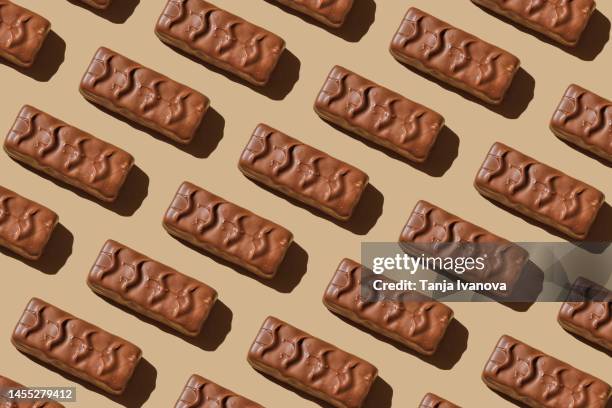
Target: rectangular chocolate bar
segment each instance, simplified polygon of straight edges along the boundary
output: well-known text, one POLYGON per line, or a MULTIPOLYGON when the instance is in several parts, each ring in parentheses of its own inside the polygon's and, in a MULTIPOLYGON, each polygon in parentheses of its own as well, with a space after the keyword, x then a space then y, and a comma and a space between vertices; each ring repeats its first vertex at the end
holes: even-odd
POLYGON ((54 401, 48 400, 41 400, 22 398, 11 398, 10 391, 26 391, 27 393, 28 388, 4 376, 0 375, 0 407, 5 408, 64 408, 64 406, 54 401))
POLYGON ((102 10, 106 9, 110 6, 111 2, 111 0, 80 0, 81 2, 90 6, 94 8, 102 10))
POLYGON ((194 374, 189 379, 175 405, 175 408, 209 408, 216 407, 239 408, 263 408, 263 406, 254 402, 223 387, 209 380, 198 375, 194 374))
POLYGON ((80 92, 87 99, 146 127, 156 131, 181 144, 187 144, 191 142, 204 117, 209 105, 209 99, 199 92, 135 62, 105 47, 99 47, 80 83, 80 92))
POLYGON ((550 121, 550 128, 558 137, 589 151, 607 160, 612 162, 612 101, 603 98, 577 85, 573 84, 568 87, 550 121))
POLYGON ((548 225, 576 239, 585 239, 605 199, 603 193, 591 186, 525 155, 497 141, 492 146, 476 176, 474 183, 476 189, 483 195, 538 221, 548 225))
POLYGON ((395 340, 422 354, 431 355, 435 353, 453 317, 453 311, 449 307, 415 291, 406 292, 396 301, 384 299, 364 299, 361 292, 369 289, 362 288, 362 284, 370 285, 374 279, 387 280, 383 275, 375 275, 357 262, 346 258, 341 261, 324 294, 323 302, 328 309, 385 336, 395 340))
POLYGON ((543 34, 559 43, 569 46, 576 46, 596 6, 594 0, 548 1, 518 0, 471 0, 475 3, 531 29, 543 34))
POLYGON ((352 213, 368 183, 368 176, 360 170, 327 154, 264 124, 259 124, 254 131, 239 160, 239 168, 246 176, 263 183, 294 198, 318 209, 340 220, 346 220, 351 217, 352 213))
POLYGON ((55 212, 10 190, 0 186, 0 245, 28 259, 36 260, 40 258, 58 222, 59 218, 55 212))
POLYGON ((418 408, 462 408, 432 393, 427 393, 422 400, 418 408))
POLYGON ((566 300, 562 305, 558 314, 558 321, 562 327, 571 332, 605 348, 612 351, 612 320, 610 317, 612 313, 611 307, 612 303, 612 292, 606 288, 582 277, 575 280, 566 300))
POLYGON ((412 6, 407 12, 390 45, 390 52, 398 60, 467 92, 491 104, 500 104, 514 77, 520 66, 520 62, 517 57, 473 35, 454 27, 443 21, 412 6))
POLYGON ((100 252, 88 276, 87 284, 95 292, 130 308, 135 311, 167 325, 189 336, 195 336, 200 333, 202 327, 217 299, 217 291, 203 283, 179 272, 113 240, 107 240, 100 252))
POLYGON ((283 227, 188 182, 182 183, 165 214, 163 224, 169 233, 226 260, 241 266, 262 278, 273 279, 293 239, 293 234, 283 227))
POLYGON ((315 19, 328 26, 337 28, 343 25, 346 18, 353 6, 354 0, 275 0, 278 2, 297 11, 305 14, 315 19))
POLYGON ((116 199, 134 163, 132 155, 111 144, 99 139, 31 106, 25 105, 21 110, 5 140, 4 149, 13 158, 47 174, 61 181, 76 187, 106 202, 111 202, 116 199))
POLYGON ((155 32, 162 41, 219 68, 227 71, 251 83, 261 86, 267 84, 285 48, 285 43, 283 39, 265 29, 255 25, 206 1, 200 0, 168 0, 166 5, 156 24, 155 32))
POLYGON ((112 394, 118 395, 123 393, 141 358, 141 350, 129 342, 37 298, 32 298, 16 326, 11 339, 14 346, 21 351, 57 368, 92 384, 112 394))
POLYGON ((487 362, 482 373, 482 379, 489 387, 516 400, 527 403, 530 407, 541 408, 564 408, 576 406, 582 406, 592 408, 605 408, 611 392, 610 385, 599 379, 594 377, 507 335, 503 335, 499 340, 487 362))
POLYGON ((268 317, 264 322, 248 353, 248 361, 256 369, 300 390, 323 400, 339 408, 360 408, 377 376, 378 370, 373 365, 326 342, 312 336, 274 317, 268 317))
POLYGON ((386 147, 415 162, 425 162, 444 124, 444 118, 434 111, 354 73, 340 66, 335 66, 329 74, 315 102, 314 109, 323 118, 347 130, 357 134, 373 142, 386 147))
POLYGON ((21 67, 31 67, 35 62, 37 55, 43 44, 51 28, 51 24, 48 20, 41 16, 8 0, 0 0, 0 57, 1 57, 21 67))

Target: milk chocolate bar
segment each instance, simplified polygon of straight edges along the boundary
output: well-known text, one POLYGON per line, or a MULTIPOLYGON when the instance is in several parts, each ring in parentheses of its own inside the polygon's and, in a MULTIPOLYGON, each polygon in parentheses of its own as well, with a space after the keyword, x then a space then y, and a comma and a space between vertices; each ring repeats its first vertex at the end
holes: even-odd
POLYGON ((12 191, 0 186, 0 245, 28 259, 36 260, 40 258, 59 220, 58 216, 55 212, 12 191))
POLYGON ((575 406, 582 406, 592 408, 605 408, 611 392, 610 385, 599 379, 594 377, 507 335, 503 335, 499 340, 487 362, 482 373, 482 379, 489 387, 510 397, 525 403, 534 408, 565 408, 575 406))
POLYGON ((128 307, 135 311, 167 325, 189 336, 195 336, 200 333, 203 324, 207 318, 217 298, 217 292, 212 288, 202 283, 121 244, 109 239, 104 245, 88 276, 87 282, 90 288, 97 293, 128 307))
POLYGON ((9 395, 9 391, 26 391, 28 388, 4 376, 0 375, 0 407, 3 408, 64 408, 64 406, 54 401, 48 400, 36 400, 23 398, 19 399, 13 398, 9 395))
POLYGON ((560 308, 558 315, 558 321, 562 327, 571 332, 605 348, 612 351, 612 321, 611 317, 612 313, 611 307, 612 303, 612 292, 604 287, 597 284, 585 278, 580 277, 575 281, 567 298, 560 308))
POLYGON ((35 62, 37 55, 43 44, 51 28, 51 24, 48 20, 41 16, 8 0, 0 0, 0 57, 6 59, 12 63, 22 67, 31 67, 35 62))
POLYGON ((607 160, 612 162, 612 102, 597 95, 573 83, 567 89, 552 117, 550 124, 550 128, 558 137, 589 151, 607 160))
POLYGON ((200 0, 169 0, 156 24, 155 32, 162 41, 197 57, 206 62, 231 73, 249 82, 259 86, 267 84, 285 48, 285 43, 283 39, 265 29, 255 25, 206 1, 200 0))
POLYGON ((264 322, 248 353, 248 361, 256 369, 279 380, 327 402, 338 408, 360 408, 377 376, 377 369, 373 365, 326 342, 312 336, 274 317, 268 317, 264 322))
POLYGON ((362 291, 366 290, 362 285, 370 285, 373 279, 385 280, 384 275, 375 275, 358 263, 349 259, 343 259, 340 263, 329 284, 324 294, 323 301, 328 309, 385 336, 395 340, 425 355, 431 355, 435 353, 453 316, 453 311, 449 307, 415 291, 405 292, 397 300, 377 299, 367 299, 362 296, 362 291))
POLYGON ((461 89, 491 104, 500 104, 514 77, 520 66, 520 60, 510 53, 484 41, 477 37, 452 26, 445 22, 412 6, 407 12, 390 45, 390 52, 396 59, 451 85, 461 89))
POLYGON ((37 298, 31 298, 10 339, 17 349, 59 369, 90 383, 112 394, 122 394, 141 358, 141 350, 125 340, 97 327, 37 298))
POLYGON ((603 193, 591 186, 527 156, 497 141, 492 146, 476 176, 474 183, 476 189, 483 195, 502 204, 552 227, 576 239, 585 239, 605 199, 603 193))
POLYGON ((241 266, 263 278, 270 279, 274 277, 293 239, 292 233, 283 227, 188 182, 183 182, 165 214, 163 223, 166 230, 171 234, 226 260, 241 266))
POLYGON ((311 17, 330 27, 339 27, 343 25, 346 18, 353 6, 354 0, 275 0, 284 5, 311 17))
POLYGON ((340 66, 335 66, 329 74, 315 102, 314 109, 323 118, 347 130, 357 134, 373 142, 388 148, 415 162, 422 162, 426 160, 444 124, 444 118, 433 110, 412 101, 399 94, 379 85, 340 66))
POLYGON ((112 0, 80 0, 81 2, 90 6, 94 8, 102 10, 107 9, 110 5, 112 0))
POLYGON ((427 393, 422 400, 418 408, 462 408, 432 393, 427 393))
POLYGON ((594 0, 550 1, 514 0, 472 0, 473 2, 524 26, 543 34, 559 43, 569 46, 576 46, 596 6, 594 0))
POLYGON ((264 407, 215 383, 198 375, 195 374, 190 377, 181 394, 174 408, 211 408, 216 407, 239 408, 262 408, 264 407))
POLYGON ((340 220, 346 220, 351 217, 352 213, 368 183, 368 176, 360 170, 327 154, 264 124, 259 124, 254 131, 239 160, 239 168, 246 176, 261 182, 294 198, 318 209, 340 220))
POLYGON ((6 152, 13 158, 47 174, 61 181, 76 187, 106 202, 111 202, 116 199, 134 163, 134 159, 130 154, 111 144, 99 139, 31 106, 25 105, 21 110, 6 138, 4 145, 6 152))
POLYGON ((181 144, 187 144, 191 142, 209 106, 209 99, 199 92, 135 62, 105 47, 98 49, 80 83, 80 92, 87 99, 146 127, 156 131, 181 144))

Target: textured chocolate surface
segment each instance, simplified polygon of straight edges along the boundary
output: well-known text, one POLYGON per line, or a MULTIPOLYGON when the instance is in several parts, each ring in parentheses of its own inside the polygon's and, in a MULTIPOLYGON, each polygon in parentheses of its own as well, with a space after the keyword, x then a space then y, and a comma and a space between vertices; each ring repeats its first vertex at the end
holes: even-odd
POLYGON ((115 241, 107 240, 88 276, 88 284, 94 291, 112 299, 152 318, 168 325, 188 335, 194 336, 199 333, 217 298, 217 292, 212 288, 204 284, 115 241))
POLYGON ((214 5, 203 0, 168 0, 155 28, 155 32, 161 40, 220 68, 233 73, 256 85, 266 85, 285 47, 285 41, 278 36, 214 5))
POLYGON ((315 111, 322 117, 340 126, 365 138, 395 151, 408 159, 421 163, 426 160, 444 123, 444 118, 433 110, 412 101, 399 94, 379 85, 340 66, 335 66, 329 74, 315 102, 315 111))
POLYGON ((390 45, 390 51, 395 58, 418 69, 466 91, 490 103, 500 104, 520 65, 519 59, 513 55, 416 8, 411 7, 406 14, 390 45))
POLYGON ((211 381, 198 375, 193 374, 190 378, 184 388, 174 408, 262 408, 264 407, 211 381))
POLYGON ((28 388, 4 376, 0 375, 0 408, 64 408, 64 406, 54 401, 32 400, 13 400, 6 393, 9 389, 16 390, 25 390, 28 388))
POLYGON ((327 25, 333 27, 340 27, 344 22, 353 5, 354 0, 274 0, 293 9, 306 14, 327 25))
POLYGON ((248 360, 253 367, 314 396, 325 400, 336 407, 345 408, 360 408, 377 376, 377 370, 373 365, 326 342, 316 338, 274 317, 268 317, 264 322, 252 345, 248 354, 248 360))
POLYGON ((427 393, 422 400, 418 408, 460 408, 460 407, 432 393, 427 393))
POLYGON ((368 183, 368 176, 360 170, 327 154, 264 124, 259 124, 254 131, 239 160, 239 168, 246 175, 303 202, 319 209, 339 219, 349 219, 368 183))
POLYGON ((46 38, 51 28, 51 24, 48 20, 41 16, 8 0, 0 0, 0 56, 8 60, 17 65, 24 67, 29 67, 34 64, 36 57, 46 38))
POLYGON ((104 201, 115 201, 134 163, 134 158, 128 153, 111 144, 99 139, 31 106, 26 105, 21 110, 6 138, 4 148, 12 157, 69 184, 79 188, 104 201))
POLYGON ((604 201, 604 196, 602 192, 551 167, 537 161, 497 141, 492 146, 476 176, 474 183, 477 190, 482 194, 539 221, 555 228, 574 238, 581 239, 585 238, 604 201))
POLYGON ((275 275, 293 239, 292 233, 278 224, 272 222, 188 182, 183 182, 179 188, 164 216, 164 226, 170 234, 174 235, 227 260, 242 266, 259 276, 270 279, 275 275))
POLYGON ((58 217, 55 212, 12 191, 0 186, 0 244, 29 259, 39 259, 45 247, 49 240, 58 221, 58 217))
POLYGON ((599 156, 612 162, 612 102, 597 95, 577 85, 573 84, 568 87, 552 117, 550 124, 550 128, 557 136, 594 153, 599 156))
MULTIPOLYGON (((110 5, 112 0, 79 0, 83 3, 91 6, 98 9, 107 9, 110 5)), ((122 0, 118 0, 116 1, 120 1, 122 0)))
POLYGON ((113 394, 121 394, 125 389, 141 357, 141 349, 121 338, 109 333, 58 308, 35 297, 28 304, 12 335, 12 343, 21 351, 91 383, 113 394))
POLYGON ((492 388, 536 408, 562 408, 582 406, 592 408, 604 408, 609 398, 611 389, 608 384, 567 364, 509 336, 505 335, 500 338, 486 364, 482 374, 483 381, 492 388))
POLYGON ((199 92, 135 62, 105 47, 99 47, 80 83, 80 91, 87 99, 166 136, 179 143, 186 144, 190 142, 198 129, 209 106, 209 99, 199 92))
POLYGON ((448 326, 453 317, 453 312, 449 307, 415 291, 407 292, 401 296, 401 300, 393 301, 385 299, 364 299, 361 294, 368 289, 362 288, 362 283, 366 286, 371 279, 386 279, 381 275, 375 275, 358 263, 349 259, 343 259, 340 263, 329 284, 324 294, 323 302, 329 309, 375 331, 402 343, 419 352, 428 355, 434 354, 445 333, 448 326))

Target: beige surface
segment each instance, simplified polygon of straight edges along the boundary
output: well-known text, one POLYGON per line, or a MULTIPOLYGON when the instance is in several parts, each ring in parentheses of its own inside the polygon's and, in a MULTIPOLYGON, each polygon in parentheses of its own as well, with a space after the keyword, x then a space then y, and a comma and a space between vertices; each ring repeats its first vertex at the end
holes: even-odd
MULTIPOLYGON (((460 323, 452 329, 437 357, 423 360, 354 328, 325 310, 320 298, 337 263, 345 256, 359 259, 361 240, 394 241, 416 200, 424 198, 512 240, 555 240, 559 238, 489 203, 472 188, 472 177, 493 141, 500 140, 599 188, 611 198, 610 168, 562 143, 549 131, 546 123, 569 81, 611 97, 607 73, 612 65, 611 43, 592 61, 583 60, 491 16, 465 0, 378 0, 374 23, 360 42, 351 42, 288 13, 263 0, 216 0, 218 4, 284 37, 294 58, 286 58, 271 83, 291 83, 299 64, 299 80, 283 101, 271 99, 185 58, 161 43, 153 33, 154 23, 166 0, 142 0, 124 24, 118 24, 64 0, 19 0, 51 20, 56 34, 41 55, 50 63, 32 75, 45 80, 57 65, 65 41, 65 60, 49 82, 40 82, 8 66, 0 65, 0 79, 3 89, 0 128, 8 130, 23 103, 32 104, 132 153, 142 173, 130 180, 130 191, 123 191, 121 203, 148 193, 141 205, 115 205, 124 214, 138 209, 127 217, 56 185, 0 154, 0 183, 57 211, 65 229, 55 236, 44 270, 54 270, 71 249, 72 253, 57 274, 45 274, 18 259, 0 254, 0 272, 3 277, 0 322, 0 372, 22 383, 34 385, 72 385, 70 381, 23 356, 9 344, 9 333, 30 297, 38 296, 140 345, 149 364, 141 367, 126 396, 113 402, 100 393, 78 386, 78 405, 82 407, 146 406, 171 407, 190 374, 198 373, 269 407, 311 407, 316 405, 264 378, 247 365, 245 356, 251 341, 263 319, 270 313, 374 363, 392 390, 393 407, 415 407, 426 392, 432 391, 463 406, 511 406, 481 383, 480 371, 498 337, 505 332, 610 382, 609 357, 569 336, 555 321, 558 304, 538 304, 521 313, 498 304, 451 304, 460 323), (408 5, 415 5, 519 55, 527 72, 510 91, 511 112, 523 106, 535 79, 535 97, 518 119, 509 119, 411 72, 392 58, 386 48, 408 5), (110 116, 84 100, 76 87, 95 49, 102 44, 205 93, 220 116, 205 117, 207 131, 192 151, 206 152, 223 131, 223 137, 208 158, 198 158, 110 116), (369 194, 368 204, 356 213, 363 219, 347 229, 277 197, 245 178, 236 167, 238 157, 252 130, 260 120, 365 170, 380 194, 369 194), (162 215, 180 182, 187 179, 289 228, 305 252, 295 251, 272 288, 220 264, 174 240, 161 228, 162 215), (343 65, 440 112, 456 136, 445 133, 427 165, 416 167, 391 157, 337 131, 318 118, 311 108, 316 94, 333 63, 343 65), (105 239, 114 238, 216 288, 225 307, 217 307, 200 340, 191 343, 126 313, 93 294, 85 284, 86 275, 105 239), (383 214, 366 235, 362 235, 380 206, 383 194, 383 214), (458 157, 452 161, 459 140, 458 157)), ((591 45, 595 47, 609 37, 609 22, 600 15, 595 16, 597 33, 588 28, 591 45)), ((358 0, 362 14, 349 16, 348 25, 358 26, 373 13, 374 0, 358 0)), ((371 407, 389 407, 390 389, 380 386, 371 407)), ((612 3, 600 0, 599 11, 612 18, 612 3)), ((132 8, 139 0, 115 0, 132 8)), ((611 227, 609 215, 596 228, 611 227)), ((353 40, 363 28, 343 36, 353 40)), ((120 21, 126 16, 114 15, 111 20, 120 21)))

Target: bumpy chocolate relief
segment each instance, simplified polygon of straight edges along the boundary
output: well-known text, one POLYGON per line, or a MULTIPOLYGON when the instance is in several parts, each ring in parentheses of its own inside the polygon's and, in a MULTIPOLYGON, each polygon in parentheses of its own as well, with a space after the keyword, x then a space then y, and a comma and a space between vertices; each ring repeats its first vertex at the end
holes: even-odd
POLYGON ((611 389, 607 383, 575 368, 509 336, 505 335, 500 338, 483 371, 482 376, 483 381, 491 388, 534 407, 551 408, 562 408, 582 406, 592 408, 605 408, 610 395, 611 389))
POLYGON ((349 219, 368 183, 368 176, 360 170, 327 154, 264 124, 259 124, 254 131, 239 160, 239 168, 246 175, 303 202, 342 220, 349 219))
POLYGON ((25 67, 29 67, 34 64, 36 57, 46 38, 51 28, 51 23, 46 19, 39 15, 8 0, 0 0, 0 56, 19 66, 25 67))
POLYGON ((338 27, 342 26, 348 14, 353 6, 354 0, 275 0, 278 2, 293 9, 308 15, 325 24, 331 27, 338 27))
POLYGON ((21 110, 6 138, 4 148, 10 156, 48 174, 57 179, 79 188, 104 201, 110 202, 116 199, 134 163, 134 158, 128 153, 111 144, 101 140, 33 107, 26 105, 21 110))
POLYGON ((51 236, 59 218, 55 212, 12 191, 0 186, 0 245, 9 249, 26 258, 34 260, 40 258, 51 236))
POLYGON ((332 311, 388 337, 400 342, 422 354, 431 355, 435 353, 453 317, 453 311, 449 307, 415 291, 407 292, 397 296, 397 300, 385 299, 366 299, 361 294, 371 292, 371 288, 361 287, 369 284, 373 278, 385 280, 383 275, 375 275, 360 264, 350 259, 342 259, 325 292, 323 299, 324 304, 332 311))
POLYGON ((386 147, 413 161, 422 162, 426 160, 444 124, 444 118, 434 111, 408 99, 399 94, 379 85, 340 66, 335 66, 329 74, 315 102, 314 109, 321 117, 382 146, 386 147))
POLYGON ((54 401, 38 400, 28 400, 11 398, 9 394, 9 390, 26 390, 28 388, 4 376, 0 375, 0 408, 64 408, 64 406, 54 401))
POLYGON ((199 92, 104 47, 98 49, 80 83, 80 90, 85 98, 142 125, 158 132, 179 143, 185 144, 190 143, 198 129, 209 106, 209 99, 199 92))
POLYGON ((142 354, 139 348, 123 339, 107 332, 56 307, 34 297, 28 304, 12 335, 12 343, 21 351, 95 385, 112 394, 122 394, 139 362, 142 354))
POLYGON ((241 266, 261 277, 269 279, 273 278, 287 251, 293 240, 293 235, 287 229, 188 182, 184 182, 179 188, 164 217, 164 226, 169 233, 209 252, 241 266))
POLYGON ((424 397, 420 403, 419 408, 460 408, 459 406, 452 403, 432 393, 427 393, 424 397))
POLYGON ((557 136, 612 162, 612 101, 603 98, 577 85, 573 84, 568 87, 552 117, 550 124, 550 128, 557 136))
POLYGON ((83 3, 95 8, 100 9, 107 9, 110 5, 112 0, 79 0, 83 3))
POLYGON ((339 408, 360 408, 377 376, 377 369, 369 363, 330 344, 312 336, 274 317, 268 317, 264 322, 252 345, 248 354, 248 361, 256 369, 312 395, 326 401, 339 408))
POLYGON ((108 240, 101 250, 95 263, 88 276, 88 284, 92 290, 151 318, 166 324, 187 335, 194 336, 199 333, 217 298, 217 293, 214 289, 167 266, 151 259, 113 240, 108 240))
POLYGON ((493 104, 500 104, 520 65, 519 59, 513 55, 468 33, 454 27, 412 6, 406 14, 390 45, 390 51, 395 58, 420 70, 493 104))
POLYGON ((156 33, 161 40, 224 70, 228 71, 256 85, 265 85, 273 72, 285 47, 285 41, 276 35, 239 17, 202 0, 168 0, 155 28, 156 33))
POLYGON ((501 203, 577 239, 585 239, 604 201, 603 193, 591 186, 525 155, 497 141, 491 148, 476 176, 474 186, 483 195, 501 203))
POLYGON ((193 374, 190 378, 184 388, 174 408, 262 408, 264 407, 215 383, 198 375, 193 374))

